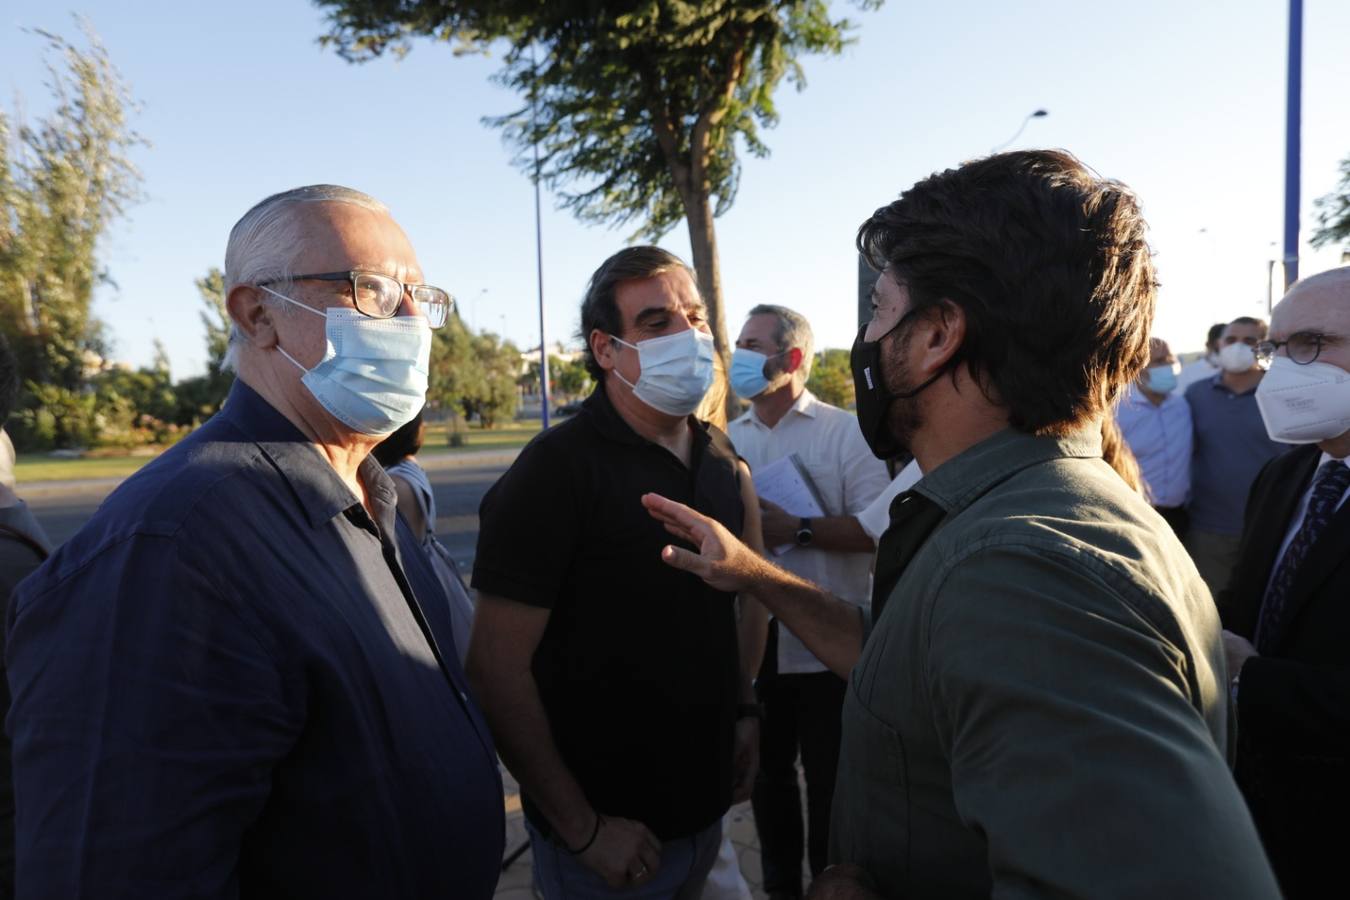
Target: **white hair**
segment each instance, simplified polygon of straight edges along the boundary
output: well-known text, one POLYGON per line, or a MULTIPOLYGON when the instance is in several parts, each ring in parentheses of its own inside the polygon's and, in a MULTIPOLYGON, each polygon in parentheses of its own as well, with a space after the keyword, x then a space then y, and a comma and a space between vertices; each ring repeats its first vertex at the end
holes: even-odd
MULTIPOLYGON (((224 287, 226 297, 235 286, 270 279, 287 279, 291 273, 291 262, 304 246, 306 237, 301 216, 296 215, 298 205, 316 202, 345 203, 388 215, 387 207, 371 195, 339 185, 319 184, 297 188, 271 195, 254 206, 233 226, 228 239, 225 257, 224 287)), ((244 336, 237 324, 232 324, 228 346, 221 364, 223 369, 234 371, 244 336)))

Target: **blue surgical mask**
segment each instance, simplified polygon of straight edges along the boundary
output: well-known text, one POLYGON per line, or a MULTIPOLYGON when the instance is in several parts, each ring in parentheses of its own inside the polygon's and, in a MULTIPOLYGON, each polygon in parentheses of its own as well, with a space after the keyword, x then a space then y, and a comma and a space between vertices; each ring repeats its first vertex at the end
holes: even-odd
POLYGON ((611 334, 613 341, 637 350, 639 355, 640 374, 636 383, 630 383, 614 368, 615 377, 631 388, 638 399, 660 412, 673 416, 687 416, 695 410, 712 384, 714 373, 714 347, 712 335, 692 327, 684 331, 631 344, 611 334))
POLYGON ((1151 367, 1146 370, 1146 383, 1148 390, 1160 394, 1167 394, 1175 390, 1178 384, 1177 367, 1173 365, 1163 365, 1151 367))
POLYGON ((432 339, 430 327, 423 316, 398 316, 386 319, 369 318, 353 308, 331 307, 322 312, 262 286, 269 294, 326 319, 327 350, 318 365, 308 370, 278 345, 279 352, 304 372, 301 381, 326 411, 352 430, 369 435, 388 435, 413 419, 425 404, 432 339))
POLYGON ((748 400, 762 393, 769 384, 769 378, 763 373, 768 360, 784 354, 780 353, 769 356, 754 350, 738 347, 733 351, 729 378, 732 388, 738 396, 748 400))

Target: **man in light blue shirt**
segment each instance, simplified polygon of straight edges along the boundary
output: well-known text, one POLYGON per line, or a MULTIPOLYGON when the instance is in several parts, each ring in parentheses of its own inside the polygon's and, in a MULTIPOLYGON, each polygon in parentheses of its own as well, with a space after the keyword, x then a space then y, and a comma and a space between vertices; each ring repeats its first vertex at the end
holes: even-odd
POLYGON ((1192 445, 1192 421, 1189 407, 1184 398, 1176 393, 1178 381, 1178 364, 1165 341, 1155 337, 1150 339, 1150 359, 1147 368, 1123 396, 1117 410, 1117 420, 1123 436, 1138 461, 1149 501, 1180 537, 1185 533, 1187 522, 1185 504, 1189 494, 1192 445))

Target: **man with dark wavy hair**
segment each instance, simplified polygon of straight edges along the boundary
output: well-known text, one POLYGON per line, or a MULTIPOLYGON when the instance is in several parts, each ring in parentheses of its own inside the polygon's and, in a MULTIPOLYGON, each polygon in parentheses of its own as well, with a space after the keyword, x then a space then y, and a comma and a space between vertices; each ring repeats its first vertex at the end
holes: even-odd
POLYGON ((1125 186, 1099 177, 1063 151, 1025 151, 992 156, 925 178, 861 225, 858 248, 882 273, 852 353, 860 426, 878 457, 912 451, 925 477, 891 505, 891 525, 879 543, 871 618, 750 553, 715 523, 661 497, 643 498, 651 513, 699 551, 668 547, 662 557, 725 590, 754 594, 836 672, 849 678, 831 836, 832 867, 814 883, 813 897, 1166 896, 1274 897, 1278 894, 1247 811, 1227 769, 1232 744, 1219 620, 1207 590, 1168 525, 1101 460, 1100 419, 1145 363, 1155 300, 1155 276, 1138 202, 1125 186))

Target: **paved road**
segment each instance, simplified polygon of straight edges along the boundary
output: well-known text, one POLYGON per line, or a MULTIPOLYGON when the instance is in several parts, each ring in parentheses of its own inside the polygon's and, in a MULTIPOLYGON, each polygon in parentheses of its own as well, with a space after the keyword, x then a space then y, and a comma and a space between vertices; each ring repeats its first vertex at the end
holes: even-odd
MULTIPOLYGON (((438 513, 436 531, 467 577, 471 568, 478 530, 477 510, 482 497, 506 468, 515 452, 511 452, 455 456, 427 457, 423 459, 432 483, 438 513)), ((60 543, 72 536, 87 520, 118 483, 115 479, 55 484, 20 485, 20 491, 53 541, 60 543)))

